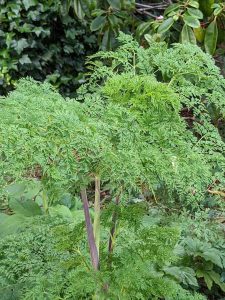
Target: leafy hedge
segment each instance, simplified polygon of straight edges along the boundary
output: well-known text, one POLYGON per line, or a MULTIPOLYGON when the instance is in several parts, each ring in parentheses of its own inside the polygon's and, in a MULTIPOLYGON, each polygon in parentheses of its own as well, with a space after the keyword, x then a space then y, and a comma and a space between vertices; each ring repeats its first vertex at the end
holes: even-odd
POLYGON ((62 12, 60 1, 46 0, 39 1, 35 0, 0 0, 0 19, 1 23, 0 36, 0 94, 5 94, 10 90, 19 77, 30 76, 41 81, 46 79, 59 89, 65 95, 73 94, 75 89, 82 77, 82 73, 84 70, 84 60, 86 56, 96 50, 96 36, 90 32, 89 28, 85 21, 81 23, 78 19, 74 17, 72 9, 69 14, 62 12))

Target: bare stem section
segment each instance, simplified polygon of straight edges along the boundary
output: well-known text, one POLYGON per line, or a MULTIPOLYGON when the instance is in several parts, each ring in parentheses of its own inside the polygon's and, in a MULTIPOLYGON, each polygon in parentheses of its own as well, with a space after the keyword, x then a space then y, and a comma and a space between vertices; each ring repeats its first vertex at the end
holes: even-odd
POLYGON ((81 197, 83 204, 83 208, 84 210, 86 227, 88 240, 90 252, 91 260, 94 270, 98 270, 99 268, 99 257, 96 245, 94 236, 93 229, 90 216, 89 209, 88 201, 87 196, 86 189, 82 189, 81 192, 81 197))

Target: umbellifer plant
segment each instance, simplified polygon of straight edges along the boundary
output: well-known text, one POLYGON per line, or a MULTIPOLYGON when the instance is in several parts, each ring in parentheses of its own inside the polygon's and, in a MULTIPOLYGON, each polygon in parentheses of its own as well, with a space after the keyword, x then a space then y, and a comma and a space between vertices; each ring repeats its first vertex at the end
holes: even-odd
MULTIPOLYGON (((149 72, 155 68, 156 59, 151 66, 149 62, 156 46, 150 51, 145 51, 129 38, 123 36, 125 43, 116 53, 98 54, 108 60, 109 67, 99 62, 87 86, 81 89, 79 97, 83 99, 83 103, 69 99, 64 99, 47 84, 41 84, 29 79, 23 79, 19 82, 16 90, 1 100, 0 120, 0 157, 0 183, 3 195, 6 186, 20 180, 36 179, 41 182, 43 207, 44 211, 48 214, 48 208, 59 196, 63 189, 73 193, 80 193, 83 205, 92 265, 96 272, 100 267, 99 252, 101 200, 101 187, 107 185, 109 197, 119 205, 121 199, 129 200, 133 196, 140 195, 149 197, 154 201, 171 201, 194 208, 202 201, 213 176, 212 168, 198 143, 197 138, 188 129, 180 114, 182 107, 180 91, 172 86, 177 80, 176 76, 167 82, 160 82, 149 72), (93 181, 95 185, 94 216, 94 229, 91 221, 87 191, 91 189, 93 181)), ((112 254, 117 220, 116 213, 113 213, 108 248, 112 254)))

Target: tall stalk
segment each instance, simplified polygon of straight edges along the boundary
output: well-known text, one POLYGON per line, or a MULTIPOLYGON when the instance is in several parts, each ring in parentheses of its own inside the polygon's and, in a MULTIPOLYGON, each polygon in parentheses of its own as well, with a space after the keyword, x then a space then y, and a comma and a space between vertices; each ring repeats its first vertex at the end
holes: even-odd
MULTIPOLYGON (((115 234, 116 227, 117 223, 118 216, 117 209, 113 212, 112 219, 112 226, 110 232, 110 236, 109 240, 108 249, 109 255, 111 255, 113 251, 114 246, 115 234)), ((116 198, 116 206, 120 205, 119 204, 120 198, 120 193, 116 198)))
POLYGON ((89 208, 87 196, 86 189, 82 189, 81 192, 81 198, 83 203, 83 207, 84 211, 85 219, 87 234, 88 241, 91 259, 92 265, 95 271, 99 269, 99 257, 98 252, 95 241, 92 224, 89 211, 89 208))
POLYGON ((97 249, 99 255, 100 236, 100 178, 99 176, 95 176, 95 194, 94 211, 94 236, 97 249))

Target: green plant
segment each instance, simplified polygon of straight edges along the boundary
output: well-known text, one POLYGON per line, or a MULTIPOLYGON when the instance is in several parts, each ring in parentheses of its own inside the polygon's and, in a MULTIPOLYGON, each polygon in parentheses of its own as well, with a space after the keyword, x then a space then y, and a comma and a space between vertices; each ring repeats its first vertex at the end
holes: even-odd
POLYGON ((177 1, 166 8, 163 21, 157 21, 148 23, 149 25, 144 27, 145 30, 153 25, 154 29, 157 29, 157 33, 162 35, 162 39, 167 38, 177 42, 179 33, 179 40, 183 43, 189 43, 196 44, 197 42, 201 45, 203 45, 207 53, 214 54, 218 43, 222 42, 224 39, 224 26, 225 6, 223 1, 206 0, 200 1, 186 0, 184 1, 177 1))
MULTIPOLYGON (((145 199, 178 207, 183 206, 195 210, 200 206, 207 205, 204 198, 209 195, 214 199, 219 196, 218 190, 224 186, 224 155, 220 152, 224 143, 214 122, 220 114, 224 115, 224 80, 208 55, 203 53, 198 47, 178 45, 168 50, 165 43, 154 43, 147 49, 140 47, 131 37, 121 34, 122 45, 114 52, 101 52, 93 56, 89 63, 92 70, 89 81, 79 91, 77 100, 63 98, 48 83, 40 84, 31 79, 24 79, 19 82, 16 90, 0 100, 0 157, 0 175, 1 196, 4 201, 10 196, 10 188, 19 181, 38 181, 40 186, 42 210, 46 215, 50 213, 52 204, 57 204, 66 192, 75 197, 80 194, 83 204, 91 263, 89 291, 85 294, 86 300, 89 295, 113 293, 113 282, 121 283, 130 271, 128 254, 132 249, 141 259, 137 258, 132 267, 137 270, 142 268, 139 280, 141 287, 135 283, 135 277, 131 273, 130 290, 134 295, 140 288, 140 297, 146 297, 146 292, 157 298, 166 296, 160 288, 165 284, 169 298, 181 288, 168 278, 164 279, 165 272, 160 269, 167 260, 171 264, 171 252, 178 238, 175 230, 171 228, 150 227, 150 231, 143 227, 141 216, 137 219, 132 234, 132 229, 118 232, 123 220, 119 210, 124 207, 130 212, 126 204, 139 195, 145 199), (116 264, 117 251, 122 251, 128 260, 123 266, 124 274, 120 274, 119 262, 115 270, 115 277, 106 289, 102 289, 109 279, 99 279, 98 291, 93 290, 94 280, 104 272, 104 263, 109 266, 106 272, 116 264), (108 219, 111 221, 106 235, 104 222, 101 227, 100 208, 104 205, 100 189, 107 189, 108 201, 115 204, 108 219), (155 272, 151 268, 154 257, 149 244, 157 243, 154 251, 160 253, 160 248, 165 250, 157 236, 169 244, 168 254, 162 253, 162 265, 160 265, 160 257, 156 257, 157 269, 162 275, 156 274, 157 280, 150 281, 155 272), (88 200, 94 199, 94 228, 93 230, 88 200), (185 123, 183 116, 186 109, 191 110, 193 123, 185 123), (119 248, 120 239, 130 247, 128 252, 125 246, 119 248), (136 233, 142 241, 135 242, 136 233), (142 250, 147 260, 143 263, 142 250), (145 282, 155 282, 152 287, 145 282)), ((54 216, 61 215, 71 220, 71 214, 63 207, 56 206, 54 216)), ((128 291, 123 287, 112 296, 127 295, 128 291)), ((24 192, 16 208, 24 204, 24 192)), ((81 271, 82 276, 75 272, 74 276, 83 278, 87 274, 81 271)), ((9 205, 16 212, 12 205, 14 200, 9 199, 9 205)), ((186 265, 185 273, 191 272, 186 265)), ((32 201, 36 200, 33 195, 32 201)))
POLYGON ((26 76, 31 76, 37 80, 42 81, 46 79, 59 89, 64 95, 75 95, 75 90, 83 79, 83 73, 85 70, 84 64, 85 56, 96 51, 96 36, 90 32, 89 28, 85 22, 81 22, 76 18, 72 12, 64 13, 60 11, 60 1, 44 1, 30 0, 6 1, 2 0, 0 3, 0 18, 1 22, 0 41, 0 95, 5 94, 12 89, 19 78, 26 76))
POLYGON ((154 225, 146 214, 146 207, 141 203, 129 205, 125 204, 118 207, 119 223, 117 227, 118 236, 113 254, 109 258, 107 247, 108 240, 107 235, 111 221, 111 212, 114 208, 112 204, 103 210, 102 221, 103 233, 101 241, 101 270, 97 273, 93 272, 88 257, 88 251, 83 222, 63 217, 39 216, 34 217, 30 223, 16 234, 5 236, 0 243, 0 285, 2 299, 29 299, 33 298, 44 299, 92 299, 96 296, 100 299, 139 299, 196 300, 205 298, 195 293, 191 293, 185 290, 179 285, 177 280, 165 274, 162 270, 165 266, 169 266, 176 258, 172 252, 179 236, 179 230, 175 228, 154 225))

